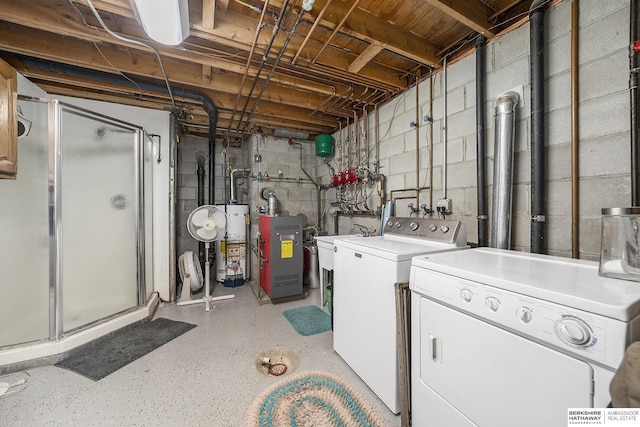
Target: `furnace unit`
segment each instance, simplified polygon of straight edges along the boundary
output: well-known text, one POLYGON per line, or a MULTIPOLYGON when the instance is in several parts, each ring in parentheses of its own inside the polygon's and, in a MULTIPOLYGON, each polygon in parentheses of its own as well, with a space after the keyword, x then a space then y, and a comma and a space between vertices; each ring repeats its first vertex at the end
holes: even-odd
POLYGON ((303 217, 297 216, 274 216, 260 215, 259 220, 260 285, 271 299, 299 295, 303 293, 303 217))

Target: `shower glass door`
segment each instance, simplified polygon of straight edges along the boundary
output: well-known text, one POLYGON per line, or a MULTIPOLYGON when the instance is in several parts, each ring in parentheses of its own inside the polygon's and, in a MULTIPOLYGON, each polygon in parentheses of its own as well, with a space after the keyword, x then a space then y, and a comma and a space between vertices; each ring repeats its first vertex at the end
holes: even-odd
POLYGON ((49 154, 47 121, 48 113, 47 104, 19 102, 20 114, 32 123, 29 133, 18 140, 18 172, 15 180, 5 179, 0 180, 0 347, 49 339, 50 296, 49 287, 49 239, 48 204, 49 154))
POLYGON ((139 306, 139 281, 144 281, 143 269, 139 269, 138 256, 145 254, 139 252, 138 238, 142 221, 139 221, 139 190, 142 186, 140 175, 141 131, 136 127, 60 103, 59 108, 59 159, 61 250, 60 273, 63 333, 139 306))

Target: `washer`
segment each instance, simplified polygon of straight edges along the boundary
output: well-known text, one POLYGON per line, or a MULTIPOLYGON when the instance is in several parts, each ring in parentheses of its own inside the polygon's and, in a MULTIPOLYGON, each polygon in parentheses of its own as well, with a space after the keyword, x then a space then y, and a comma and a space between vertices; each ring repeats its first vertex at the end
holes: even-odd
POLYGON ((382 236, 348 238, 335 240, 333 306, 334 331, 333 336, 334 349, 384 403, 395 413, 400 412, 399 379, 397 357, 397 336, 395 302, 395 282, 408 282, 412 257, 421 254, 455 250, 466 247, 466 227, 458 221, 418 218, 403 218, 393 217, 387 222, 382 236))
POLYGON ((593 262, 495 249, 478 248, 465 251, 415 257, 412 263, 410 285, 412 294, 411 379, 412 424, 419 427, 444 425, 454 427, 566 426, 568 408, 606 407, 610 403, 609 385, 629 343, 640 338, 640 283, 600 277, 597 263, 593 262))

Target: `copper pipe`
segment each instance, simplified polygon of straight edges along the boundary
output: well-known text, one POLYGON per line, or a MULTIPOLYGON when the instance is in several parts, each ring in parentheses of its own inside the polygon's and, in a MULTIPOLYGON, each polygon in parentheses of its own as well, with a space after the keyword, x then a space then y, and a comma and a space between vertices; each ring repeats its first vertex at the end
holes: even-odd
POLYGON ((230 131, 235 115, 237 111, 239 101, 242 94, 242 89, 246 81, 250 67, 252 59, 258 40, 261 31, 263 27, 264 17, 268 8, 270 0, 265 0, 265 2, 256 31, 255 35, 250 51, 248 55, 247 61, 238 93, 235 100, 233 109, 232 110, 232 114, 227 131, 230 131))
POLYGON ((430 73, 430 97, 429 114, 432 120, 429 129, 429 147, 428 145, 429 153, 429 208, 433 210, 433 192, 431 187, 433 186, 433 68, 430 73))
POLYGON ((363 138, 364 142, 363 151, 362 149, 365 162, 363 164, 368 170, 370 165, 369 159, 370 155, 369 148, 369 136, 368 132, 369 122, 369 116, 365 107, 363 107, 363 138))
POLYGON ((305 12, 304 9, 300 9, 299 13, 288 36, 284 42, 272 66, 271 70, 267 76, 259 93, 257 96, 251 111, 248 115, 244 127, 245 130, 249 125, 251 119, 255 113, 260 102, 263 94, 265 90, 269 84, 273 75, 276 71, 278 65, 286 49, 292 38, 295 33, 297 27, 301 21, 303 16, 305 12))
POLYGON ((572 5, 571 62, 571 125, 572 132, 571 153, 572 187, 572 258, 579 258, 579 155, 579 66, 578 49, 579 9, 578 0, 573 0, 572 5))
POLYGON ((355 9, 361 0, 355 0, 353 4, 349 10, 345 15, 341 21, 336 27, 330 36, 326 41, 316 56, 312 61, 312 64, 316 62, 318 58, 323 52, 344 24, 350 15, 355 9))
POLYGON ((420 73, 419 71, 415 78, 416 80, 415 89, 416 93, 415 98, 416 103, 415 116, 415 134, 416 142, 415 140, 416 150, 416 207, 420 207, 420 194, 419 190, 420 184, 420 155, 419 138, 420 134, 419 115, 419 87, 420 73))
POLYGON ((327 2, 317 17, 312 26, 305 37, 298 50, 298 51, 290 63, 295 64, 298 58, 302 51, 306 46, 312 34, 315 30, 321 21, 326 11, 329 7, 333 0, 328 0, 327 2))
POLYGON ((379 151, 379 117, 378 106, 377 103, 374 107, 374 135, 375 153, 374 170, 377 177, 380 172, 379 157, 380 156, 379 151))
MULTIPOLYGON (((253 93, 256 87, 265 64, 266 64, 268 55, 271 50, 276 38, 276 37, 280 30, 280 25, 289 3, 289 0, 285 0, 283 4, 279 15, 276 20, 275 24, 273 28, 271 37, 266 47, 259 67, 253 80, 252 86, 249 92, 239 119, 237 129, 239 130, 251 99, 253 93)), ((247 119, 247 126, 249 122, 247 119)))

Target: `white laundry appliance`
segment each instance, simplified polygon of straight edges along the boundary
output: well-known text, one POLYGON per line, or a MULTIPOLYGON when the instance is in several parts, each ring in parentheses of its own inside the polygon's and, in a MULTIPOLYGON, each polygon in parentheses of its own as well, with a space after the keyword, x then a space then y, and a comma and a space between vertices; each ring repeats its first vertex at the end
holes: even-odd
POLYGON ((334 349, 354 371, 389 408, 394 413, 400 412, 400 399, 397 348, 398 343, 396 322, 395 283, 408 282, 412 257, 422 254, 456 250, 467 247, 465 225, 458 221, 423 218, 409 218, 391 217, 387 222, 382 236, 348 238, 335 240, 333 306, 334 331, 333 336, 334 349))
POLYGON ((411 378, 412 426, 483 427, 566 427, 568 408, 606 407, 609 403, 609 384, 623 357, 627 344, 640 338, 640 286, 636 282, 599 277, 597 263, 593 262, 495 249, 478 248, 464 251, 415 257, 411 271, 410 288, 412 293, 411 358, 411 378))
POLYGON ((318 236, 315 238, 318 249, 318 258, 320 278, 320 305, 324 306, 326 302, 325 299, 325 294, 328 284, 332 281, 334 265, 334 242, 339 239, 343 239, 355 237, 358 235, 349 234, 347 235, 318 236))

